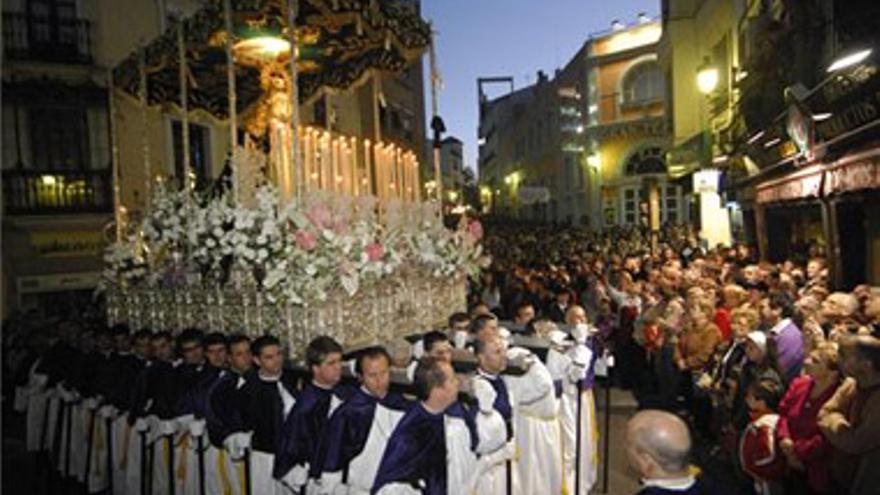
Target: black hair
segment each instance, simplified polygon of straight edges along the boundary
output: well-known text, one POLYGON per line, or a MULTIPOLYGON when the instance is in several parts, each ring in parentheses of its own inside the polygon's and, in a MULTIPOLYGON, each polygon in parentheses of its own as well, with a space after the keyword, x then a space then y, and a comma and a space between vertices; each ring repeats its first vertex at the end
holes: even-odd
POLYGON ((441 362, 431 357, 422 357, 416 366, 414 376, 414 384, 417 396, 421 400, 427 400, 432 390, 443 386, 447 378, 446 374, 441 367, 441 362))
POLYGON ((152 332, 146 329, 142 329, 135 332, 132 337, 134 341, 136 341, 144 339, 150 339, 152 336, 152 332))
POLYGON ((163 340, 172 341, 172 336, 170 332, 165 330, 161 330, 152 334, 151 341, 159 340, 163 340))
POLYGON ((434 345, 439 342, 451 342, 449 338, 445 333, 435 330, 428 332, 422 337, 423 347, 426 353, 430 352, 434 345))
POLYGON ((125 323, 118 323, 111 326, 110 330, 113 336, 117 336, 128 335, 130 334, 130 327, 125 323))
POLYGON ((494 321, 496 318, 490 315, 480 315, 473 319, 470 324, 470 333, 474 334, 478 334, 481 330, 487 326, 490 321, 494 321))
POLYGON ((363 371, 363 362, 369 359, 376 359, 382 357, 386 358, 386 362, 390 364, 391 360, 391 356, 385 348, 381 346, 372 346, 360 351, 355 362, 355 371, 358 376, 362 375, 363 371))
POLYGON ((768 300, 770 307, 774 309, 780 309, 782 318, 788 318, 792 316, 794 312, 794 304, 792 298, 787 293, 780 291, 774 291, 769 295, 768 300))
POLYGON ((320 365, 329 354, 336 353, 342 354, 343 350, 341 345, 329 336, 318 336, 309 343, 306 350, 306 359, 308 367, 320 365))
POLYGON ((451 315, 448 320, 448 328, 454 328, 455 324, 465 322, 469 323, 471 319, 467 313, 461 312, 456 312, 451 315))
POLYGON ((259 357, 263 349, 270 346, 276 346, 281 347, 281 344, 278 338, 272 335, 264 335, 259 337, 251 342, 251 351, 253 355, 259 357))
POLYGON ((193 328, 187 328, 178 335, 176 339, 176 345, 178 349, 183 349, 184 344, 194 342, 201 346, 203 345, 204 337, 203 332, 197 329, 193 328))
POLYGON ((779 381, 767 378, 762 378, 751 383, 748 388, 748 392, 757 400, 763 401, 771 410, 776 411, 781 400, 784 392, 783 388, 779 381))
POLYGON ((231 348, 234 344, 235 345, 242 343, 248 343, 250 346, 250 339, 247 335, 240 333, 230 335, 227 339, 227 346, 231 348))
POLYGON ((228 340, 225 334, 218 332, 211 332, 204 337, 203 343, 205 348, 215 345, 219 345, 228 346, 228 340))

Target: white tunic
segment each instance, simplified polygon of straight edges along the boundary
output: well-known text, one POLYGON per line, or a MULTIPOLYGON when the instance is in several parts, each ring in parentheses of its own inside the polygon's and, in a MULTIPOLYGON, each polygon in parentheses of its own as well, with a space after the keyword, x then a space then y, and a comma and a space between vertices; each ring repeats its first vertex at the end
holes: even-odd
POLYGON ((505 376, 508 388, 516 399, 514 421, 515 438, 518 454, 515 465, 518 493, 537 493, 556 494, 561 493, 562 483, 561 435, 558 420, 558 403, 554 393, 553 379, 544 364, 535 359, 524 376, 505 376))

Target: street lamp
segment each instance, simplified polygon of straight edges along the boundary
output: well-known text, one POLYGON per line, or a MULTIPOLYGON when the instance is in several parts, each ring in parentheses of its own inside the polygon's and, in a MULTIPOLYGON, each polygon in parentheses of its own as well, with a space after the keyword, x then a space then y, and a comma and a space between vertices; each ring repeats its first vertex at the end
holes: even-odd
POLYGON ((698 69, 697 76, 697 85, 700 92, 707 95, 713 92, 717 87, 719 80, 719 73, 717 68, 711 65, 710 57, 704 57, 703 63, 701 65, 698 69))
POLYGON ((872 53, 872 49, 865 49, 845 55, 837 59, 828 67, 827 72, 831 73, 859 64, 869 57, 872 53))

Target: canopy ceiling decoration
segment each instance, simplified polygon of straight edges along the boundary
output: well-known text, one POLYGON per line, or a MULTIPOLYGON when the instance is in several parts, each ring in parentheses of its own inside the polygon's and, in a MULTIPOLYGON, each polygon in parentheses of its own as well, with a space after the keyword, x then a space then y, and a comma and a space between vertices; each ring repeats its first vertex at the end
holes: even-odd
MULTIPOLYGON (((421 55, 430 43, 430 27, 407 2, 368 0, 299 0, 296 21, 298 92, 301 104, 313 101, 325 90, 344 90, 358 85, 372 69, 399 72, 421 55)), ((189 85, 188 102, 190 110, 202 109, 221 119, 228 117, 224 9, 222 0, 211 0, 191 17, 183 20, 189 85)), ((149 104, 178 104, 180 92, 176 26, 172 26, 167 31, 144 47, 149 104)), ((231 0, 231 10, 235 41, 259 36, 269 36, 288 39, 287 4, 285 0, 231 0)), ((244 110, 257 101, 263 93, 260 84, 260 68, 238 62, 236 66, 237 109, 244 110)), ((133 97, 139 94, 139 50, 127 56, 113 71, 116 86, 133 97)))

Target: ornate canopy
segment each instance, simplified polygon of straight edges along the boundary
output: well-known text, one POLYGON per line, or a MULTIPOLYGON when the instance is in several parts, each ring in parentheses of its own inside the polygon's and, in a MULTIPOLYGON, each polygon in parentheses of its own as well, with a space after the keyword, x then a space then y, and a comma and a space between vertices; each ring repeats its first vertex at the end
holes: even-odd
MULTIPOLYGON (((427 48, 430 41, 430 27, 419 15, 414 2, 403 0, 298 0, 296 22, 298 89, 300 101, 306 103, 318 97, 323 89, 348 89, 363 81, 370 69, 400 72, 427 48)), ((189 109, 203 109, 219 118, 226 118, 228 113, 224 0, 209 0, 203 8, 190 17, 182 20, 187 56, 189 109)), ((144 47, 149 104, 179 103, 180 95, 177 26, 173 26, 144 47)), ((288 13, 286 0, 230 0, 235 42, 259 36, 271 36, 288 40, 288 13)), ((259 68, 236 61, 237 108, 241 111, 253 104, 262 94, 259 68)), ((139 60, 141 53, 137 49, 113 69, 116 87, 134 96, 139 94, 139 60)))

